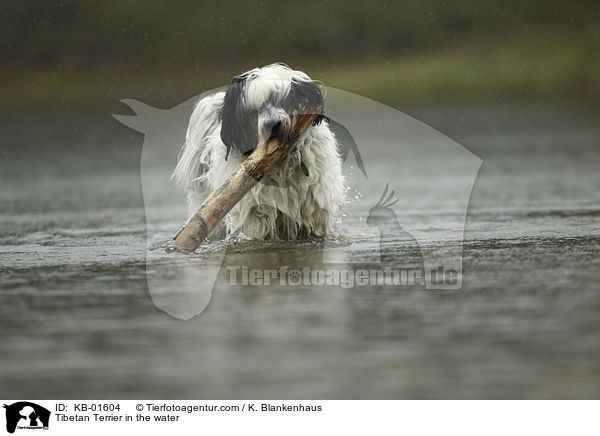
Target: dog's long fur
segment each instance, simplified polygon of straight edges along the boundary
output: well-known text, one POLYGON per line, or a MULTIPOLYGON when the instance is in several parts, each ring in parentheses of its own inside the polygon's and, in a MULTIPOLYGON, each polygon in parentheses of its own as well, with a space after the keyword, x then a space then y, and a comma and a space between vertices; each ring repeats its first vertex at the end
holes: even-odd
MULTIPOLYGON (((293 70, 283 64, 275 64, 251 70, 235 78, 225 92, 218 92, 199 101, 192 114, 184 145, 172 177, 188 191, 188 209, 191 216, 209 195, 214 192, 260 142, 269 139, 263 136, 268 127, 261 125, 261 120, 270 119, 264 114, 268 109, 273 117, 291 113, 300 103, 322 104, 323 100, 320 88, 303 72, 293 70)), ((339 214, 344 195, 344 183, 336 140, 326 121, 318 120, 299 140, 282 177, 279 166, 274 168, 231 210, 220 232, 230 234, 240 231, 248 237, 258 239, 299 239, 314 236, 323 236, 332 232, 339 214)))

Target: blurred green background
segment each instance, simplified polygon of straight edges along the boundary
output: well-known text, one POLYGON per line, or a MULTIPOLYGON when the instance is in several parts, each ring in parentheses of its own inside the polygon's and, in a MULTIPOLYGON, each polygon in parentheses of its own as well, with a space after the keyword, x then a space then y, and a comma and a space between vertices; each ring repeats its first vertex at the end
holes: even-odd
POLYGON ((508 97, 570 96, 595 99, 600 93, 600 37, 600 2, 591 0, 518 0, 498 1, 486 0, 374 2, 333 0, 313 2, 283 1, 179 1, 165 2, 134 0, 83 1, 67 0, 46 2, 28 1, 3 1, 0 16, 0 51, 2 95, 5 102, 28 102, 41 99, 112 101, 124 97, 143 99, 152 104, 172 105, 201 92, 227 83, 234 74, 280 60, 327 84, 386 102, 508 97))

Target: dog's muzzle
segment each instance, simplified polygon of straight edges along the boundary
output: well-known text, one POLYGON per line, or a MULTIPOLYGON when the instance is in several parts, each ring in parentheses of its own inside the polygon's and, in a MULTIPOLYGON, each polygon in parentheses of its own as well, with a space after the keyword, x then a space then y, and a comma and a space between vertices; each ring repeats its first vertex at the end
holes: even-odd
POLYGON ((258 120, 259 142, 262 143, 272 139, 278 139, 282 144, 289 134, 291 126, 291 121, 289 115, 283 110, 270 107, 261 112, 258 120))

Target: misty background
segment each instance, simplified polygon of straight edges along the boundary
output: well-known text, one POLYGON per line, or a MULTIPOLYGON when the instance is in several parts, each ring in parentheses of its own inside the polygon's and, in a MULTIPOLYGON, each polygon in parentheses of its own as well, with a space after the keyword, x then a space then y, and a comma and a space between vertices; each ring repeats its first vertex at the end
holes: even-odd
POLYGON ((331 86, 348 90, 390 104, 411 100, 463 99, 477 97, 597 97, 600 90, 598 71, 600 5, 594 1, 530 0, 488 1, 462 0, 454 2, 431 0, 396 2, 367 2, 334 0, 317 2, 273 1, 252 2, 246 1, 178 1, 174 2, 116 1, 82 2, 65 0, 55 2, 3 1, 0 16, 0 61, 3 66, 1 84, 4 104, 34 99, 112 101, 124 96, 141 99, 156 105, 172 105, 201 91, 225 84, 237 73, 280 60, 331 86))

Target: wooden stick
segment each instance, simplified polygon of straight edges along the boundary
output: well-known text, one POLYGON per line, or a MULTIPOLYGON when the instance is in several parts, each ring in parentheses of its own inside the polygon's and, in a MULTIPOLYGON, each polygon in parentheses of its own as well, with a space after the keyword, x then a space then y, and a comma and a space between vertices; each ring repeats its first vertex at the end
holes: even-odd
POLYGON ((292 117, 292 125, 291 132, 283 143, 278 139, 272 139, 258 146, 253 152, 240 166, 203 204, 200 208, 174 236, 172 245, 167 248, 167 252, 178 252, 191 253, 204 241, 219 222, 262 178, 269 171, 289 153, 297 141, 321 112, 323 108, 317 108, 309 113, 303 106, 299 111, 295 111, 292 117))

